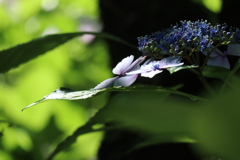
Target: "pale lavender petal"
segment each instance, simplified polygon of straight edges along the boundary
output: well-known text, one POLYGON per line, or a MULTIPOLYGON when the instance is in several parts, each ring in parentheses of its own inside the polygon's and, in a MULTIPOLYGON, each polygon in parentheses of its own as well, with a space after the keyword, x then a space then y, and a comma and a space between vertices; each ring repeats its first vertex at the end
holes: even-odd
POLYGON ((140 76, 147 77, 151 78, 157 74, 163 72, 159 70, 163 69, 161 68, 166 68, 178 66, 185 64, 179 62, 183 59, 181 57, 177 56, 172 56, 174 57, 170 57, 160 60, 162 61, 156 61, 148 62, 143 64, 140 69, 127 73, 125 74, 129 75, 140 74, 142 75, 140 76))
POLYGON ((131 75, 127 76, 124 76, 119 78, 114 82, 114 86, 121 86, 125 87, 129 86, 133 83, 134 83, 138 76, 139 75, 131 75))
POLYGON ((155 75, 160 73, 164 70, 154 70, 156 71, 153 70, 149 72, 145 72, 140 75, 143 77, 147 77, 151 78, 155 76, 155 75))
POLYGON ((164 64, 168 64, 177 63, 181 63, 179 62, 183 59, 179 56, 171 56, 173 57, 168 57, 161 60, 160 62, 164 64))
POLYGON ((162 68, 167 68, 179 66, 183 65, 185 63, 179 63, 177 64, 171 64, 163 66, 160 67, 162 68))
POLYGON ((137 65, 132 69, 130 70, 132 71, 136 71, 140 69, 140 65, 139 64, 137 65))
POLYGON ((125 74, 127 75, 131 75, 140 74, 145 72, 150 71, 152 70, 152 66, 151 65, 147 65, 154 59, 152 58, 149 59, 145 62, 144 63, 140 68, 140 65, 138 65, 134 68, 131 70, 132 71, 125 74))
POLYGON ((115 80, 119 78, 119 76, 116 77, 107 79, 103 81, 95 87, 92 89, 101 89, 106 88, 112 85, 115 80))
POLYGON ((151 71, 153 66, 159 63, 157 61, 153 61, 149 63, 141 66, 140 70, 147 72, 145 71, 151 71))
POLYGON ((223 57, 219 56, 218 57, 214 57, 209 59, 207 63, 208 65, 217 66, 225 68, 230 69, 230 65, 228 61, 227 57, 223 57))
POLYGON ((124 74, 127 69, 131 64, 134 58, 134 56, 132 55, 130 56, 129 56, 125 58, 120 62, 116 65, 116 66, 112 71, 113 73, 117 75, 121 75, 124 74))
POLYGON ((228 45, 228 49, 227 54, 230 55, 240 56, 240 45, 238 44, 230 44, 232 45, 228 45))
POLYGON ((172 67, 176 66, 183 65, 183 63, 180 63, 182 59, 180 56, 172 56, 174 57, 169 57, 165 58, 160 61, 157 61, 158 65, 159 65, 159 69, 164 68, 172 67))
POLYGON ((135 70, 139 68, 140 67, 139 64, 144 61, 146 57, 141 57, 143 56, 140 57, 133 62, 124 72, 124 73, 129 72, 133 70, 135 70))
POLYGON ((143 65, 147 65, 148 64, 155 59, 153 58, 154 57, 150 58, 146 61, 143 63, 143 65))
MULTIPOLYGON (((126 75, 133 75, 140 74, 147 71, 140 69, 139 69, 137 70, 136 70, 126 73, 126 75)), ((150 70, 149 69, 149 71, 150 71, 150 70)))

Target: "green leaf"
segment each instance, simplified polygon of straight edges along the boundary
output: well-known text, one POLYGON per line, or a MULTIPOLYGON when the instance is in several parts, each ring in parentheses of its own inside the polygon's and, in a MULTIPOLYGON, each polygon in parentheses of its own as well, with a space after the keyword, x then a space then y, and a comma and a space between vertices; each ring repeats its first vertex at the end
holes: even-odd
POLYGON ((132 92, 130 93, 123 93, 119 94, 112 98, 112 100, 107 104, 108 109, 105 113, 106 117, 110 117, 115 120, 121 123, 126 125, 129 129, 153 134, 166 133, 173 133, 181 135, 183 134, 187 134, 189 130, 188 126, 190 121, 189 116, 191 115, 192 109, 195 109, 195 107, 191 107, 188 103, 183 103, 185 102, 177 100, 170 102, 164 102, 169 93, 147 92, 132 92))
POLYGON ((179 66, 167 68, 168 71, 172 74, 180 70, 185 69, 196 68, 199 66, 193 65, 189 66, 179 66))
POLYGON ((28 108, 38 104, 44 102, 48 100, 73 100, 86 99, 91 97, 105 90, 106 89, 91 90, 77 91, 73 91, 70 89, 61 87, 60 89, 55 90, 51 93, 45 96, 41 99, 37 101, 22 109, 22 111, 28 108))
POLYGON ((202 71, 202 75, 205 77, 210 78, 215 78, 220 79, 224 81, 225 81, 231 72, 231 70, 221 67, 208 65, 209 66, 205 66, 202 71))
POLYGON ((181 142, 184 143, 192 143, 196 142, 192 139, 188 137, 190 136, 184 134, 180 135, 182 134, 177 134, 173 133, 175 134, 160 134, 153 136, 148 136, 148 138, 137 144, 132 148, 131 149, 129 152, 131 152, 135 150, 150 146, 162 143, 170 142, 181 143, 181 142))
POLYGON ((19 66, 19 65, 27 62, 32 59, 36 58, 36 57, 49 51, 53 49, 78 36, 81 36, 85 34, 90 34, 94 35, 98 37, 106 38, 110 39, 137 49, 138 48, 130 44, 119 38, 109 34, 104 33, 86 32, 74 32, 72 33, 56 34, 44 36, 25 43, 17 45, 11 48, 4 50, 0 51, 0 73, 4 73, 15 67, 19 66))
POLYGON ((139 91, 152 92, 152 91, 156 92, 171 93, 183 96, 188 97, 191 99, 202 101, 207 101, 206 99, 192 95, 185 93, 177 91, 170 89, 162 88, 157 86, 139 85, 141 86, 122 87, 116 87, 100 89, 95 89, 80 91, 74 91, 70 89, 62 87, 45 96, 41 99, 33 103, 22 109, 22 111, 28 108, 38 104, 44 102, 48 100, 77 100, 90 98, 100 93, 109 91, 130 92, 141 92, 139 91))
POLYGON ((51 99, 62 100, 71 100, 84 99, 89 98, 103 92, 111 91, 118 91, 123 93, 120 94, 111 101, 109 105, 99 110, 94 117, 91 118, 85 125, 80 127, 70 136, 69 136, 60 143, 58 145, 54 151, 49 155, 48 160, 52 159, 56 154, 65 149, 71 145, 75 142, 78 136, 88 133, 98 131, 108 130, 116 128, 126 128, 130 124, 121 123, 117 125, 111 126, 105 126, 101 124, 108 122, 113 122, 119 120, 117 115, 124 118, 133 116, 133 122, 137 122, 139 124, 143 123, 143 127, 139 127, 145 129, 150 127, 151 132, 160 131, 167 131, 171 130, 174 131, 173 136, 167 137, 164 141, 172 140, 180 137, 180 139, 183 134, 183 130, 185 131, 187 119, 187 113, 185 113, 185 108, 178 110, 170 107, 161 102, 164 100, 169 93, 172 93, 196 99, 205 100, 198 97, 190 95, 180 92, 155 86, 149 86, 139 85, 141 86, 123 87, 117 87, 101 89, 97 90, 75 91, 65 88, 61 88, 47 95, 40 100, 24 108, 23 110, 32 106, 51 99), (177 127, 180 132, 176 133, 173 126, 177 127), (118 104, 123 107, 117 109, 115 104, 118 104), (100 124, 101 127, 96 128, 93 126, 100 124), (169 120, 171 122, 165 124, 169 120), (154 121, 157 123, 150 123, 154 121), (164 124, 164 126, 158 126, 164 124), (135 95, 139 95, 136 97, 135 95))
POLYGON ((104 110, 103 108, 102 110, 100 110, 91 118, 89 120, 85 125, 79 127, 74 133, 63 140, 63 141, 59 143, 55 149, 50 153, 46 160, 50 160, 53 159, 54 156, 63 150, 66 149, 74 143, 75 143, 78 137, 84 134, 99 131, 101 131, 113 129, 116 127, 107 127, 103 125, 100 126, 102 127, 94 128, 94 125, 101 124, 108 122, 107 118, 103 116, 102 117, 104 110))
POLYGON ((192 133, 199 143, 199 147, 202 151, 222 157, 226 158, 224 159, 239 160, 240 158, 239 150, 240 146, 240 126, 239 128, 240 120, 240 115, 239 117, 240 109, 240 100, 239 98, 240 86, 239 82, 234 89, 228 90, 224 92, 219 96, 215 97, 215 99, 208 103, 204 103, 199 109, 192 113, 192 133))

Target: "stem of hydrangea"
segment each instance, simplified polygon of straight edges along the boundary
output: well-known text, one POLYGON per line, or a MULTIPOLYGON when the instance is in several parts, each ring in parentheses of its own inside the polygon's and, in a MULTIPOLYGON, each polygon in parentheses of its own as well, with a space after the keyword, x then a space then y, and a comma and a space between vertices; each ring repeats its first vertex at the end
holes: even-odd
POLYGON ((139 91, 152 92, 152 91, 161 92, 169 93, 179 95, 186 97, 188 97, 192 99, 195 99, 201 101, 206 102, 209 100, 201 97, 200 97, 190 94, 179 91, 169 89, 161 88, 154 89, 152 88, 148 89, 144 89, 144 90, 140 88, 141 89, 137 89, 137 86, 135 89, 131 88, 128 89, 128 88, 121 89, 121 90, 117 88, 110 88, 106 90, 107 92, 110 91, 110 92, 114 91, 121 92, 135 92, 139 91))
POLYGON ((205 88, 212 96, 216 95, 216 94, 212 88, 206 80, 202 74, 200 70, 197 70, 197 74, 199 79, 205 88))
POLYGON ((196 61, 197 61, 196 65, 199 66, 200 66, 200 54, 199 56, 200 53, 198 51, 196 54, 195 52, 196 57, 196 61))
POLYGON ((231 72, 225 81, 222 87, 221 88, 220 92, 218 93, 221 94, 222 94, 225 90, 229 82, 229 81, 234 74, 240 69, 240 59, 239 59, 231 72))
POLYGON ((195 55, 195 53, 193 51, 191 54, 191 57, 195 65, 197 65, 197 61, 195 55))
POLYGON ((190 64, 194 64, 194 63, 190 57, 189 55, 185 56, 180 56, 183 58, 187 60, 190 64))

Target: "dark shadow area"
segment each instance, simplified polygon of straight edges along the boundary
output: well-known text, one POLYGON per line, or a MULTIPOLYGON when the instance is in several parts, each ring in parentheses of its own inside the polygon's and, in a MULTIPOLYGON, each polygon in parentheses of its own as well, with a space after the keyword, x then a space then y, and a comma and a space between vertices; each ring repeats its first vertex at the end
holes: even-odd
MULTIPOLYGON (((106 0, 100 0, 99 5, 100 6, 101 18, 104 25, 103 31, 117 36, 137 46, 137 37, 150 34, 161 29, 165 29, 183 20, 189 20, 194 21, 204 19, 211 23, 226 23, 230 26, 239 27, 240 23, 237 19, 240 12, 236 7, 239 6, 240 2, 235 0, 224 0, 221 14, 215 14, 204 7, 199 1, 185 0, 175 0, 171 1, 159 0, 134 0, 128 1, 106 0)), ((181 160, 196 160, 206 158, 206 156, 201 156, 194 153, 190 144, 181 143, 175 144, 164 144, 148 147, 126 154, 127 151, 133 146, 135 142, 139 140, 140 136, 136 134, 118 130, 118 131, 107 132, 99 151, 99 160, 161 160, 172 160, 176 159, 181 160)), ((184 70, 183 72, 169 76, 168 73, 159 75, 150 80, 144 78, 140 78, 136 81, 145 84, 164 86, 170 86, 181 83, 185 85, 181 90, 181 91, 193 94, 198 94, 202 92, 202 86, 195 75, 184 70)), ((112 41, 108 41, 109 49, 111 60, 112 68, 123 58, 132 54, 139 58, 141 52, 112 41)))

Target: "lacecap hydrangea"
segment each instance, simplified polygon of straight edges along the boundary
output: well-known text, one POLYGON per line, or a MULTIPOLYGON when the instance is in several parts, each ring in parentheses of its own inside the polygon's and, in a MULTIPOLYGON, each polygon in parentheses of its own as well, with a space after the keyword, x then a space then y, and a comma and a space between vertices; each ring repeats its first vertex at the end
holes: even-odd
POLYGON ((188 56, 194 53, 208 51, 208 49, 212 47, 209 46, 216 46, 218 47, 222 45, 236 44, 240 44, 240 33, 239 28, 229 27, 225 24, 212 25, 205 20, 201 20, 197 21, 181 21, 180 23, 170 27, 170 28, 153 33, 154 34, 138 37, 138 42, 139 46, 138 48, 143 54, 156 59, 161 59, 166 56, 179 55, 183 57, 188 56))

